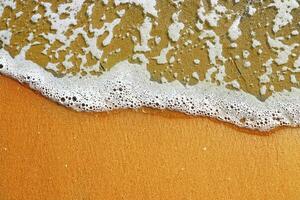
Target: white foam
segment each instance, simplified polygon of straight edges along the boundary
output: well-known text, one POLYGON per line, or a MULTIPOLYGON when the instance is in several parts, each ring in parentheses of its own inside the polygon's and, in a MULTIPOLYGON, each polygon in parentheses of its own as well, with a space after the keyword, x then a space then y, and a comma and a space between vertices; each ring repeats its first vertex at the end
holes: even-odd
POLYGON ((292 22, 293 18, 293 17, 291 14, 292 10, 293 10, 299 7, 299 2, 298 4, 297 0, 274 0, 272 4, 269 5, 269 7, 275 7, 277 10, 277 14, 274 20, 273 21, 274 23, 273 28, 273 32, 277 32, 283 27, 292 22))
POLYGON ((274 51, 277 53, 277 57, 275 60, 275 62, 279 65, 285 64, 287 63, 292 52, 294 48, 298 47, 300 45, 297 43, 289 45, 282 43, 284 42, 280 41, 284 39, 279 37, 277 38, 271 38, 268 34, 268 40, 267 40, 269 45, 272 49, 274 51))
POLYGON ((11 30, 0 30, 0 41, 2 41, 5 45, 9 45, 10 43, 11 38, 12 34, 10 31, 11 30))
POLYGON ((151 50, 149 46, 148 45, 148 41, 152 38, 151 33, 152 27, 151 18, 149 17, 145 17, 144 23, 139 28, 141 40, 141 44, 137 44, 139 45, 135 46, 134 51, 139 51, 146 52, 151 50))
POLYGON ((256 13, 257 9, 254 7, 250 5, 248 8, 248 13, 251 17, 252 16, 256 13))
POLYGON ((167 59, 167 55, 170 50, 174 49, 171 45, 169 42, 167 47, 162 49, 159 56, 152 58, 155 59, 157 62, 157 64, 166 64, 168 62, 167 59))
POLYGON ((241 20, 241 16, 238 16, 229 29, 228 32, 230 39, 233 41, 237 40, 242 34, 241 29, 240 31, 239 25, 241 20))
POLYGON ((38 12, 37 14, 36 14, 31 17, 31 21, 34 23, 36 23, 40 20, 41 16, 38 12))
POLYGON ((180 34, 181 30, 183 29, 185 25, 181 22, 179 22, 179 16, 180 12, 176 12, 178 13, 174 13, 172 16, 173 23, 169 26, 168 31, 169 38, 174 42, 177 42, 179 39, 181 35, 180 34))
POLYGON ((44 95, 53 100, 79 111, 107 111, 119 108, 139 108, 144 106, 162 109, 169 109, 186 113, 192 115, 197 115, 214 117, 224 121, 230 122, 242 127, 254 129, 267 130, 282 125, 296 126, 300 124, 300 90, 293 88, 291 92, 286 91, 275 94, 264 102, 260 101, 252 95, 239 91, 234 91, 227 89, 223 86, 217 86, 211 83, 202 82, 194 86, 184 86, 177 81, 169 83, 161 84, 156 82, 150 81, 150 74, 146 68, 146 64, 131 64, 127 61, 123 61, 114 66, 110 71, 105 73, 100 77, 83 77, 81 78, 77 76, 58 78, 47 72, 32 62, 24 59, 22 54, 13 59, 3 48, 0 52, 0 62, 3 66, 0 70, 1 73, 12 77, 24 83, 27 83, 32 88, 39 91, 44 95))

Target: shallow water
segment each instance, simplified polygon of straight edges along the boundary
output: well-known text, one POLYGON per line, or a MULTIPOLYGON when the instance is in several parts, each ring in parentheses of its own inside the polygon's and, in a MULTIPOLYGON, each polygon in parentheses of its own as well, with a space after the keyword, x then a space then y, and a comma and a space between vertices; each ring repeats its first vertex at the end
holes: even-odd
POLYGON ((130 0, 86 1, 82 0, 64 1, 40 1, 0 0, 0 53, 1 73, 14 77, 20 81, 29 83, 32 88, 38 90, 44 95, 67 106, 78 110, 101 111, 119 108, 134 108, 144 106, 175 110, 194 115, 204 115, 218 118, 243 127, 265 130, 281 125, 299 126, 300 122, 300 97, 299 93, 300 63, 299 43, 300 39, 300 10, 298 1, 216 1, 190 0, 156 1, 130 0))

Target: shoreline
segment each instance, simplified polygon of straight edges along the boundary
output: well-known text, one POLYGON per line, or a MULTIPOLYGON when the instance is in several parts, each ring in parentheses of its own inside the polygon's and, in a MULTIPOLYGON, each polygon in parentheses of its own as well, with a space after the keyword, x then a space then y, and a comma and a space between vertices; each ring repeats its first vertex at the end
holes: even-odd
POLYGON ((169 83, 162 84, 150 81, 150 75, 146 68, 146 63, 139 65, 126 62, 121 62, 100 77, 69 77, 57 78, 42 69, 32 62, 26 60, 20 55, 13 59, 4 50, 0 50, 0 62, 5 67, 0 69, 0 73, 4 74, 27 84, 33 89, 38 91, 43 95, 56 102, 79 111, 109 111, 115 109, 150 107, 153 108, 168 109, 185 113, 191 115, 207 116, 231 123, 241 127, 266 131, 279 126, 299 126, 300 122, 300 104, 295 103, 300 97, 299 89, 295 89, 291 92, 283 92, 275 94, 264 102, 259 101, 255 96, 239 91, 233 91, 224 87, 202 82, 194 86, 185 87, 177 81, 169 83))

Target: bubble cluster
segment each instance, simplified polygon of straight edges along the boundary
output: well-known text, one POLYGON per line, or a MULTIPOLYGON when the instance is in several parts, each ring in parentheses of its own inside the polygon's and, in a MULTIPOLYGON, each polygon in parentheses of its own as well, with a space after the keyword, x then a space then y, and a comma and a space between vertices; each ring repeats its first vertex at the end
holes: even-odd
POLYGON ((92 77, 83 78, 81 77, 66 77, 59 79, 37 67, 32 63, 17 63, 11 57, 8 63, 3 58, 9 58, 9 56, 0 51, 0 63, 5 67, 0 69, 0 73, 11 76, 28 85, 32 88, 39 91, 45 96, 65 106, 80 111, 95 112, 129 108, 134 109, 145 107, 149 107, 159 109, 167 109, 182 112, 190 115, 211 117, 243 127, 265 131, 280 126, 298 126, 300 123, 300 106, 299 101, 300 93, 298 90, 282 93, 272 97, 262 103, 250 94, 230 90, 209 83, 205 83, 190 87, 184 86, 178 82, 160 84, 149 80, 150 76, 145 65, 138 65, 125 62, 120 63, 109 72, 98 78, 92 77), (22 70, 18 70, 18 65, 22 65, 22 70))

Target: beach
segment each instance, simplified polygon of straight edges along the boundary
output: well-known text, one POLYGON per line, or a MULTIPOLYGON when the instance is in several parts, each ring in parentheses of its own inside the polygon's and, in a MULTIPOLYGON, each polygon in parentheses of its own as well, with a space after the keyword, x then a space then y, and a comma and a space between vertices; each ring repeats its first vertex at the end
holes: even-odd
POLYGON ((297 199, 300 194, 300 145, 299 128, 280 128, 267 133, 256 132, 238 128, 230 124, 203 117, 194 117, 168 111, 162 111, 146 109, 132 110, 120 110, 109 113, 81 113, 68 109, 53 102, 13 80, 0 76, 0 179, 0 199, 120 199, 260 199, 297 199))

